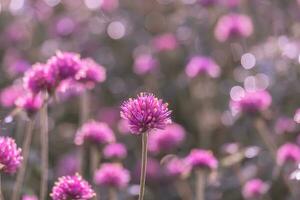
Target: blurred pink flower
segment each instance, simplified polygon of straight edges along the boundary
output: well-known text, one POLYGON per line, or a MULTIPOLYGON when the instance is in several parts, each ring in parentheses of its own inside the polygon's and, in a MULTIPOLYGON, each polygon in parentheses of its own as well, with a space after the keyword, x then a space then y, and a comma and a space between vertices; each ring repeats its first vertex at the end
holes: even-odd
POLYGON ((118 131, 122 134, 126 135, 130 134, 130 128, 127 120, 121 119, 120 119, 118 123, 118 131))
POLYGON ((191 166, 183 159, 181 159, 177 157, 174 157, 167 161, 167 162, 165 165, 166 172, 167 176, 169 176, 173 178, 183 178, 187 176, 190 172, 191 170, 191 166))
POLYGON ((100 6, 102 10, 106 11, 107 12, 112 12, 118 8, 119 6, 119 0, 102 0, 101 6, 100 6))
POLYGON ((219 2, 219 0, 198 0, 201 5, 207 7, 214 6, 218 4, 219 2))
POLYGON ((40 110, 43 105, 43 101, 44 103, 42 96, 38 94, 39 95, 35 95, 28 93, 21 96, 15 101, 15 105, 25 111, 30 115, 35 113, 40 110))
POLYGON ((38 200, 38 197, 34 195, 24 195, 22 198, 22 200, 38 200))
POLYGON ((156 69, 158 65, 158 61, 150 54, 141 54, 143 55, 138 55, 138 56, 134 58, 134 64, 133 68, 135 73, 139 75, 143 75, 151 72, 156 69))
POLYGON ((217 160, 211 151, 207 150, 199 149, 192 149, 190 153, 186 158, 186 162, 190 165, 191 165, 193 169, 196 169, 201 168, 213 170, 217 168, 218 166, 218 162, 217 160))
POLYGON ((64 101, 72 97, 80 95, 85 89, 86 89, 84 85, 72 79, 67 79, 60 82, 56 89, 56 94, 59 99, 64 101))
MULTIPOLYGON (((148 156, 146 171, 147 183, 156 183, 164 179, 165 177, 165 172, 160 164, 156 159, 149 157, 148 156)), ((134 173, 135 180, 139 179, 141 172, 140 173, 141 165, 141 161, 138 161, 138 162, 135 168, 134 173)))
POLYGON ((296 123, 300 123, 300 108, 298 109, 297 109, 294 116, 294 120, 296 123))
POLYGON ((154 48, 158 51, 168 51, 176 49, 178 45, 176 37, 171 33, 167 33, 156 36, 153 40, 153 44, 154 48))
POLYGON ((120 160, 126 158, 127 154, 127 150, 125 145, 121 143, 113 143, 106 145, 103 150, 103 154, 106 159, 110 159, 114 160, 115 159, 120 160))
POLYGON ((65 36, 69 35, 73 32, 75 28, 75 24, 74 20, 68 17, 64 17, 62 18, 57 21, 55 29, 56 29, 57 34, 62 35, 60 36, 65 36))
POLYGON ((296 126, 296 125, 293 119, 291 119, 287 117, 281 117, 279 118, 278 118, 275 124, 275 131, 277 134, 281 134, 293 132, 295 130, 296 126))
POLYGON ((195 77, 198 75, 206 74, 207 75, 214 78, 218 77, 220 74, 220 68, 215 62, 215 61, 208 57, 200 56, 193 56, 186 66, 185 71, 186 74, 191 78, 195 77))
POLYGON ((248 181, 247 181, 243 187, 242 192, 244 198, 247 199, 258 199, 262 198, 263 195, 267 192, 269 188, 268 184, 264 183, 262 180, 258 179, 253 179, 248 181))
POLYGON ((224 42, 230 39, 246 37, 249 37, 253 32, 253 26, 251 18, 245 15, 237 14, 232 13, 224 16, 219 19, 215 28, 215 32, 214 33, 217 40, 221 42, 224 42))
POLYGON ((77 155, 73 153, 69 153, 64 155, 60 158, 56 167, 56 172, 58 176, 69 175, 75 175, 79 170, 79 166, 80 164, 77 155))
POLYGON ((25 91, 22 85, 20 84, 15 84, 10 86, 9 86, 5 88, 2 90, 0 95, 1 105, 4 107, 11 107, 15 106, 15 102, 19 97, 24 95, 25 91))
POLYGON ((287 162, 298 163, 300 160, 300 148, 296 145, 292 143, 286 143, 280 147, 277 152, 277 161, 278 165, 282 165, 281 166, 287 163, 287 162))

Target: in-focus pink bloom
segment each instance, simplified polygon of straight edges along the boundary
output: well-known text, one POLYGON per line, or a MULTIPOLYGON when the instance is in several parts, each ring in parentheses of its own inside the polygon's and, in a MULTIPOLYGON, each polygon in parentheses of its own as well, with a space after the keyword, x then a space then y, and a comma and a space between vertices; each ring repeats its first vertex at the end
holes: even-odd
POLYGON ((73 79, 68 79, 61 81, 57 87, 55 91, 58 98, 59 99, 63 101, 64 101, 73 97, 80 95, 86 88, 83 84, 78 82, 73 79))
POLYGON ((272 99, 270 95, 267 91, 263 90, 259 90, 261 91, 245 91, 243 95, 242 95, 237 99, 231 99, 230 104, 231 109, 236 112, 254 113, 265 110, 271 105, 272 99))
POLYGON ((218 162, 217 160, 211 151, 207 150, 199 149, 192 149, 190 153, 186 158, 186 162, 190 165, 191 165, 193 169, 200 169, 198 168, 214 170, 215 169, 218 167, 218 162))
POLYGON ((44 91, 49 92, 53 91, 53 89, 56 83, 55 77, 53 75, 48 65, 39 63, 32 65, 32 68, 28 69, 25 74, 24 77, 24 88, 28 89, 30 91, 34 94, 36 94, 44 91))
POLYGON ((34 195, 24 195, 22 198, 22 200, 38 200, 38 197, 34 195))
POLYGON ((286 117, 282 117, 278 118, 278 119, 275 124, 275 131, 277 134, 281 134, 293 132, 295 130, 296 126, 296 125, 293 119, 286 117))
POLYGON ((158 51, 168 51, 176 49, 178 45, 176 37, 171 33, 166 33, 155 37, 153 40, 153 44, 154 48, 158 51))
POLYGON ((50 195, 52 198, 52 200, 70 200, 68 199, 77 200, 89 200, 96 196, 95 192, 93 190, 87 181, 86 181, 78 174, 77 174, 73 176, 64 176, 59 178, 55 185, 52 189, 52 193, 50 195))
POLYGON ((243 187, 242 192, 244 198, 247 199, 257 199, 262 198, 263 195, 268 191, 269 187, 269 185, 268 184, 263 182, 262 180, 258 179, 254 179, 247 181, 243 187))
POLYGON ((167 162, 165 165, 166 172, 167 176, 174 178, 183 178, 187 176, 190 172, 191 170, 191 166, 183 159, 176 157, 174 157, 167 161, 167 162))
POLYGON ((294 116, 294 120, 296 123, 300 123, 300 108, 298 109, 297 109, 294 116))
POLYGON ((9 86, 5 88, 1 91, 0 97, 1 105, 4 107, 8 107, 6 108, 13 107, 15 105, 15 101, 21 96, 24 95, 25 91, 22 85, 18 84, 14 84, 14 85, 9 86))
POLYGON ((253 26, 251 18, 245 15, 237 14, 232 14, 234 13, 223 16, 219 19, 215 28, 215 32, 214 33, 217 40, 221 42, 224 42, 230 39, 241 38, 249 37, 253 32, 253 26))
POLYGON ((81 67, 82 66, 81 64, 80 55, 75 53, 69 52, 64 52, 58 51, 55 56, 51 57, 48 61, 47 64, 50 68, 51 72, 53 75, 58 81, 70 78, 75 78, 75 76, 81 67))
POLYGON ((202 6, 207 7, 214 6, 218 4, 219 2, 219 0, 198 0, 198 1, 202 6))
POLYGON ((123 188, 127 186, 130 180, 130 175, 129 171, 122 166, 123 165, 112 163, 104 163, 106 164, 102 164, 99 169, 95 172, 94 178, 94 182, 98 185, 101 186, 119 188, 117 189, 123 188))
POLYGON ((185 131, 183 127, 178 124, 169 124, 171 125, 167 125, 165 129, 152 131, 149 135, 148 144, 148 148, 149 152, 155 153, 155 154, 163 152, 168 152, 176 148, 181 145, 185 138, 185 131))
POLYGON ((115 136, 113 131, 112 130, 106 123, 93 121, 90 121, 86 123, 77 131, 75 138, 75 144, 77 145, 81 145, 84 143, 90 143, 98 145, 104 145, 110 143, 115 142, 115 136))
POLYGON ((200 56, 195 56, 190 60, 186 66, 185 71, 185 72, 188 76, 192 78, 198 76, 196 75, 200 75, 204 74, 214 78, 218 77, 220 74, 220 70, 221 72, 219 65, 216 64, 215 61, 208 57, 200 56))
POLYGON ((134 58, 134 62, 133 69, 135 73, 139 75, 143 75, 148 73, 151 72, 156 69, 158 65, 158 61, 150 54, 141 54, 143 55, 138 55, 138 56, 134 58))
POLYGON ((115 159, 119 160, 124 159, 127 155, 127 150, 125 145, 121 143, 113 143, 106 145, 103 150, 103 154, 106 159, 110 159, 115 160, 115 159))
POLYGON ((149 93, 140 93, 136 99, 130 99, 122 104, 120 113, 122 118, 128 121, 130 129, 133 134, 139 134, 150 131, 154 129, 165 129, 166 125, 172 123, 170 118, 171 112, 168 108, 168 104, 163 102, 161 99, 156 98, 153 94, 149 93))
POLYGON ((0 137, 0 172, 2 172, 12 174, 16 172, 20 166, 23 159, 22 154, 22 150, 19 148, 17 146, 14 139, 13 139, 9 137, 0 137))
POLYGON ((290 143, 286 143, 280 147, 277 152, 277 161, 278 165, 282 165, 281 166, 289 162, 296 163, 298 163, 300 160, 300 149, 296 144, 290 143))
POLYGON ((75 79, 80 82, 84 83, 88 88, 93 88, 97 82, 98 83, 105 81, 106 77, 106 72, 105 68, 98 64, 92 59, 90 58, 86 58, 88 59, 83 59, 81 63, 82 65, 82 66, 75 76, 75 79))
POLYGON ((35 113, 40 110, 43 105, 43 99, 41 95, 34 95, 30 93, 29 93, 20 97, 15 101, 15 105, 25 111, 30 115, 35 113))

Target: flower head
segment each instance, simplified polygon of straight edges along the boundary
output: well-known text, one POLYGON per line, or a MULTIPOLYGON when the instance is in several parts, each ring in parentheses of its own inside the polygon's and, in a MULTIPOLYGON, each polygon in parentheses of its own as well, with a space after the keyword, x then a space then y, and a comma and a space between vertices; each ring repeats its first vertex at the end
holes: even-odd
POLYGON ((96 83, 98 83, 103 82, 106 78, 106 72, 105 68, 95 62, 93 59, 89 58, 87 59, 83 59, 81 62, 82 66, 75 76, 75 79, 80 82, 84 83, 89 88, 93 88, 96 83))
POLYGON ((289 133, 294 131, 296 127, 296 125, 294 121, 293 120, 293 119, 286 117, 282 117, 278 118, 278 119, 275 124, 275 132, 278 134, 289 133))
POLYGON ((187 65, 185 71, 188 76, 192 78, 198 76, 196 75, 206 74, 211 77, 215 78, 219 76, 220 74, 220 68, 215 62, 215 61, 208 57, 198 56, 196 56, 192 58, 187 65))
POLYGON ((158 61, 150 54, 144 54, 137 56, 134 60, 134 64, 133 68, 135 73, 139 75, 147 74, 148 73, 154 70, 158 65, 158 61))
POLYGON ((127 150, 125 146, 121 143, 113 143, 105 146, 103 150, 104 157, 107 159, 124 159, 127 155, 127 150))
POLYGON ((22 198, 22 200, 38 200, 38 197, 34 195, 24 195, 22 198))
POLYGON ((190 173, 191 167, 184 159, 181 159, 177 157, 174 157, 167 161, 166 165, 165 163, 166 174, 169 176, 175 178, 181 178, 185 177, 190 173))
POLYGON ((75 76, 81 67, 82 66, 81 64, 80 55, 75 53, 68 52, 64 52, 58 51, 55 56, 51 57, 48 61, 47 64, 49 65, 51 72, 57 79, 58 80, 63 80, 69 78, 75 78, 75 76))
POLYGON ((5 88, 1 91, 0 97, 1 105, 4 107, 11 107, 15 105, 15 101, 21 96, 25 93, 24 88, 20 85, 16 84, 16 85, 9 86, 5 88))
POLYGON ((212 170, 217 168, 218 166, 218 162, 217 160, 211 151, 200 149, 193 149, 190 153, 186 158, 186 162, 190 165, 191 165, 193 169, 198 168, 203 168, 212 170))
POLYGON ((300 108, 298 109, 297 109, 294 116, 294 120, 296 123, 300 123, 300 108))
POLYGON ((288 162, 298 163, 300 160, 300 149, 297 145, 290 143, 286 143, 279 148, 277 152, 277 162, 279 165, 283 165, 287 163, 288 162))
POLYGON ((40 94, 36 95, 35 95, 28 93, 30 94, 26 94, 18 98, 15 102, 16 106, 22 109, 28 113, 29 114, 33 114, 37 112, 43 105, 43 99, 40 94))
POLYGON ((138 134, 149 131, 153 129, 164 129, 171 121, 170 117, 171 111, 168 110, 168 103, 163 103, 161 99, 157 99, 153 94, 149 93, 141 93, 138 97, 134 99, 130 99, 122 104, 121 109, 121 114, 120 112, 122 118, 128 121, 130 128, 132 133, 138 134))
POLYGON ((177 147, 184 141, 185 137, 185 131, 181 125, 177 124, 170 124, 169 126, 168 124, 164 130, 158 130, 152 131, 149 135, 149 141, 148 150, 153 153, 166 152, 170 151, 177 147))
POLYGON ((56 79, 55 78, 51 72, 50 67, 46 64, 37 63, 27 70, 24 76, 24 88, 28 89, 30 91, 34 94, 45 91, 50 92, 52 91, 56 83, 56 79))
POLYGON ((53 200, 70 200, 68 199, 77 200, 87 200, 91 199, 96 196, 95 192, 93 190, 87 181, 86 181, 78 174, 77 174, 73 176, 64 176, 59 178, 55 185, 52 189, 52 193, 49 195, 51 196, 53 200))
POLYGON ((251 18, 245 15, 235 14, 231 14, 221 17, 218 21, 215 30, 215 36, 218 41, 223 42, 224 42, 229 39, 244 37, 248 37, 252 34, 253 30, 253 26, 251 18))
POLYGON ((81 83, 78 82, 73 79, 68 79, 61 81, 57 87, 55 92, 58 98, 63 101, 75 96, 77 96, 82 93, 85 89, 85 86, 81 83))
POLYGON ((15 140, 9 137, 0 137, 0 172, 11 173, 9 174, 15 173, 20 166, 23 159, 22 155, 21 154, 21 149, 16 146, 15 140))
POLYGON ((115 138, 114 133, 107 124, 102 122, 91 121, 86 123, 77 131, 75 138, 75 144, 80 145, 81 145, 86 142, 91 142, 89 143, 100 145, 104 145, 108 143, 111 143, 115 141, 115 138))
POLYGON ((166 33, 155 37, 153 41, 153 44, 154 48, 158 51, 167 51, 174 50, 178 46, 176 37, 171 33, 166 33))
POLYGON ((264 183, 262 180, 258 179, 254 179, 247 181, 242 190, 243 197, 246 199, 254 199, 261 198, 267 191, 269 187, 268 184, 264 183))
POLYGON ((123 168, 120 164, 106 163, 104 164, 102 164, 98 170, 96 172, 94 177, 94 181, 97 185, 102 186, 118 188, 123 188, 127 186, 130 180, 130 176, 129 171, 123 168))

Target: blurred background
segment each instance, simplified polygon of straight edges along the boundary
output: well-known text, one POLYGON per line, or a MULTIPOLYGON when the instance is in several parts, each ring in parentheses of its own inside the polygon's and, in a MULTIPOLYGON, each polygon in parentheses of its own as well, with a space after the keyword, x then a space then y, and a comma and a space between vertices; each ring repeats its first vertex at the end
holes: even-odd
MULTIPOLYGON (((283 180, 298 168, 287 168, 289 173, 282 176, 282 169, 275 165, 270 153, 257 133, 254 121, 258 118, 264 121, 262 128, 275 142, 278 147, 289 141, 300 146, 299 127, 293 119, 300 100, 299 64, 300 60, 300 6, 296 0, 285 1, 279 0, 91 0, 0 0, 0 55, 1 119, 5 118, 14 108, 10 98, 14 98, 11 93, 5 96, 6 89, 20 82, 25 71, 37 62, 44 62, 58 50, 76 52, 83 57, 90 57, 106 68, 107 74, 105 82, 98 84, 93 90, 89 90, 88 118, 107 123, 114 131, 118 141, 124 143, 128 150, 128 155, 124 162, 124 166, 131 171, 132 177, 129 186, 120 193, 120 199, 134 199, 139 178, 135 172, 139 161, 140 138, 129 134, 119 116, 119 107, 123 101, 143 91, 151 92, 168 102, 172 112, 172 120, 185 128, 185 139, 182 144, 168 153, 184 157, 194 148, 210 149, 219 161, 219 169, 211 173, 207 182, 206 193, 206 200, 243 200, 242 189, 247 179, 260 178, 269 186, 267 197, 261 199, 299 199, 290 194, 289 189, 283 180), (271 94, 272 104, 259 115, 243 115, 234 111, 229 103, 242 93, 255 90, 266 90, 271 94)), ((49 191, 58 177, 74 173, 78 168, 78 155, 79 149, 74 143, 74 136, 82 121, 81 97, 86 93, 77 87, 63 92, 58 103, 50 105, 49 112, 50 144, 50 164, 49 191)), ((165 179, 162 161, 164 153, 150 154, 153 164, 147 183, 146 200, 173 200, 182 199, 174 189, 173 180, 165 179)), ((23 193, 39 194, 40 160, 39 128, 36 124, 23 193)), ((26 122, 21 116, 9 120, 1 125, 1 135, 8 135, 14 137, 20 147, 26 122)), ((4 192, 9 196, 16 176, 4 175, 4 192)), ((194 186, 194 178, 192 176, 185 178, 192 189, 194 186)), ((293 187, 299 187, 299 181, 287 178, 293 187)), ((92 181, 92 177, 86 176, 86 180, 92 181)))

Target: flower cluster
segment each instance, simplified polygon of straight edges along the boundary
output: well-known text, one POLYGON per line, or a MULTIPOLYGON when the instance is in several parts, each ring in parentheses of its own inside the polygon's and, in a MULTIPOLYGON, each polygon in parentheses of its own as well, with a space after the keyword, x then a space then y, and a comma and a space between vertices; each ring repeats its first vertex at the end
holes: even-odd
POLYGON ((124 159, 127 155, 127 151, 126 146, 121 143, 113 143, 106 145, 103 150, 103 154, 106 159, 110 159, 114 160, 115 159, 119 160, 124 159))
POLYGON ((185 71, 186 75, 192 78, 197 76, 198 75, 206 74, 211 77, 215 78, 219 76, 220 74, 220 68, 215 62, 215 61, 208 57, 200 56, 196 56, 192 57, 186 66, 185 71))
POLYGON ((290 143, 286 143, 279 148, 277 152, 277 161, 278 165, 283 165, 289 162, 296 163, 300 162, 300 147, 297 146, 297 145, 290 143))
POLYGON ((194 169, 200 169, 198 168, 205 169, 213 170, 216 169, 218 166, 218 162, 211 151, 200 149, 193 149, 190 153, 186 158, 186 162, 194 169))

